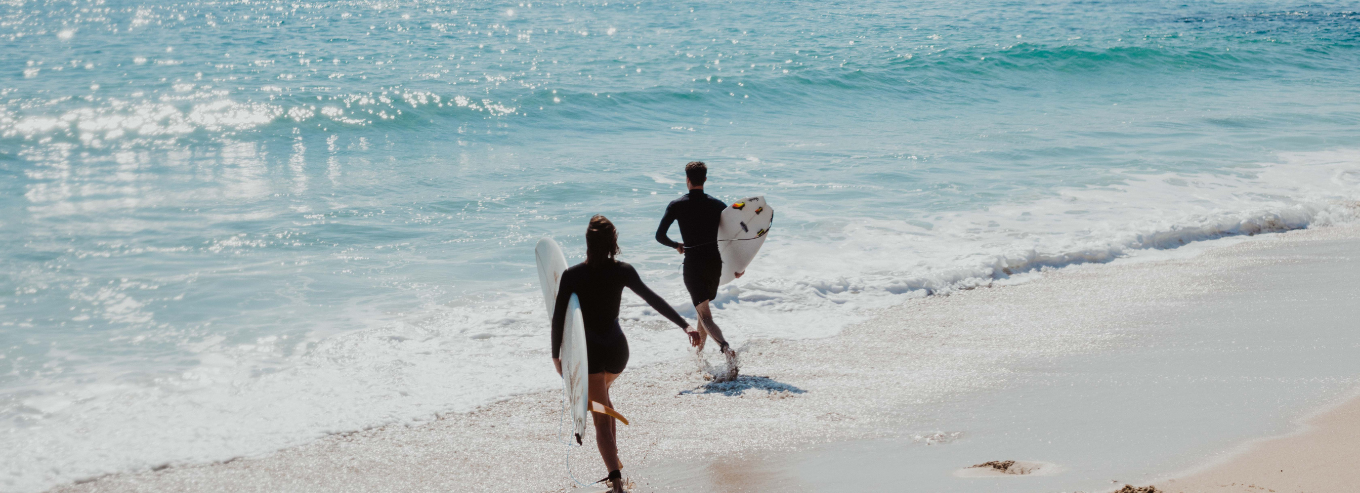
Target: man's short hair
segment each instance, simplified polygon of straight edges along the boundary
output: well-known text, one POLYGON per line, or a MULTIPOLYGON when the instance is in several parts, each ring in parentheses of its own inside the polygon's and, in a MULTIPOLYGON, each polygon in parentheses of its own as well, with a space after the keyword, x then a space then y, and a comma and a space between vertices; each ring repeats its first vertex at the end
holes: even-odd
POLYGON ((706 173, 707 169, 705 163, 698 161, 688 162, 685 168, 685 172, 688 179, 693 186, 702 187, 706 180, 706 173))

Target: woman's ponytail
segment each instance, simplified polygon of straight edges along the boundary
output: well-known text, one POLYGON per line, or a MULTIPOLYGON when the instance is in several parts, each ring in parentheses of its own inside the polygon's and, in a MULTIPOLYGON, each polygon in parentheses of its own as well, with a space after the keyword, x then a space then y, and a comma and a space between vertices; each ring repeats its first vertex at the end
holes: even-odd
POLYGON ((586 235, 586 263, 593 267, 599 267, 610 265, 614 262, 614 258, 619 252, 617 241, 618 235, 616 229, 610 220, 601 215, 596 215, 590 219, 586 235))

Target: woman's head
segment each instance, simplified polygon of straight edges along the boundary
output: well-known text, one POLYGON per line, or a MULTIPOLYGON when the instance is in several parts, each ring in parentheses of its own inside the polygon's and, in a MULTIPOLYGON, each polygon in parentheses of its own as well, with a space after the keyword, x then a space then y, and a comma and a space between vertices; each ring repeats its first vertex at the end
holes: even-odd
POLYGON ((613 262, 615 257, 619 252, 617 241, 618 234, 613 224, 605 216, 597 215, 590 220, 586 234, 587 256, 586 263, 594 266, 606 265, 613 262))

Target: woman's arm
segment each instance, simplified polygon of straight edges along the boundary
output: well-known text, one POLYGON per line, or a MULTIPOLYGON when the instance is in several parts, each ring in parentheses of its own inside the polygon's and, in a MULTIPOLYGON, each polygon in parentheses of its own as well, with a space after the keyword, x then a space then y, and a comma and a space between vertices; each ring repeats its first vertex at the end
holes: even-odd
POLYGON ((659 313, 669 319, 678 326, 683 329, 688 329, 689 325, 666 301, 647 287, 641 280, 635 269, 629 264, 625 286, 638 295, 654 309, 659 313))
POLYGON ((689 338, 692 347, 698 347, 701 342, 701 334, 695 330, 662 298, 651 290, 641 281, 640 277, 632 267, 628 265, 629 279, 625 285, 641 297, 652 307, 684 330, 689 338))
MULTIPOLYGON (((554 305, 554 310, 552 315, 551 330, 551 351, 552 357, 555 361, 560 359, 560 349, 563 337, 565 320, 570 297, 573 293, 566 282, 561 282, 558 287, 558 291, 554 305)), ((558 364, 558 371, 560 375, 560 362, 558 364)))

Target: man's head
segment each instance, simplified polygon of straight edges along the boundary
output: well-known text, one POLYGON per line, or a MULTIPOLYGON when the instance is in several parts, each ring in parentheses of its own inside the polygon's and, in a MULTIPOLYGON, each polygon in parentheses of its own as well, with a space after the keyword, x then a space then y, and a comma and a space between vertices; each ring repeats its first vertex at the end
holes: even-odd
POLYGON ((705 163, 698 161, 694 161, 688 163, 685 167, 685 171, 687 179, 687 185, 689 189, 702 189, 706 180, 706 173, 707 169, 705 163))

